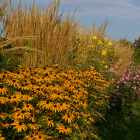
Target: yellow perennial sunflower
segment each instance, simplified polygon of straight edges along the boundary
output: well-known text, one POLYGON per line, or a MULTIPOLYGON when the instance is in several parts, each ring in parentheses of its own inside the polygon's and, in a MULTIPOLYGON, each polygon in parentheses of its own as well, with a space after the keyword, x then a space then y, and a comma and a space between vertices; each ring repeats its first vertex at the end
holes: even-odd
POLYGON ((112 42, 108 42, 108 45, 112 45, 112 42))
POLYGON ((106 40, 108 39, 104 38, 105 41, 108 41, 106 40))
POLYGON ((106 53, 107 52, 103 50, 102 53, 102 55, 105 55, 106 53))
POLYGON ((102 44, 102 41, 100 40, 99 39, 98 44, 102 44))
POLYGON ((108 68, 108 66, 106 65, 103 67, 108 68))
POLYGON ((90 47, 94 47, 93 43, 91 46, 90 44, 90 47))
POLYGON ((95 36, 93 36, 93 40, 96 40, 98 38, 95 36))

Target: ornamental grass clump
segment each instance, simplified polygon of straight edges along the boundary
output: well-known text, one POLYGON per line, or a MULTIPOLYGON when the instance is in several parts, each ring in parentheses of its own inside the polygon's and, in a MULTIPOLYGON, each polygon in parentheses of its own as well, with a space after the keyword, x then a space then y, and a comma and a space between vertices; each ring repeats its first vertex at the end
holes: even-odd
POLYGON ((130 62, 128 65, 128 67, 123 71, 126 73, 122 74, 119 74, 119 70, 117 66, 110 68, 110 72, 111 71, 115 69, 116 73, 117 76, 118 74, 120 78, 114 80, 114 85, 112 91, 114 92, 110 92, 109 97, 110 95, 110 101, 111 101, 108 107, 111 112, 114 108, 115 109, 118 111, 123 111, 123 113, 127 114, 129 110, 132 106, 132 104, 138 101, 140 101, 139 98, 140 100, 140 66, 136 66, 134 62, 130 62))
POLYGON ((86 137, 89 139, 98 139, 98 136, 91 131, 90 127, 92 127, 91 123, 93 123, 98 120, 99 114, 98 109, 102 108, 106 108, 108 101, 108 97, 105 91, 106 87, 108 87, 110 83, 106 81, 99 73, 94 70, 93 71, 94 67, 89 67, 89 71, 82 71, 78 72, 72 69, 68 71, 61 71, 55 64, 52 68, 50 67, 45 67, 41 69, 37 68, 33 69, 19 65, 19 70, 15 73, 7 71, 1 73, 0 78, 0 123, 0 129, 1 139, 12 139, 10 140, 19 139, 48 139, 63 138, 64 140, 71 139, 86 139, 86 137), (88 87, 92 87, 92 91, 91 89, 90 92, 86 92, 88 87), (93 83, 89 82, 93 80, 93 83))

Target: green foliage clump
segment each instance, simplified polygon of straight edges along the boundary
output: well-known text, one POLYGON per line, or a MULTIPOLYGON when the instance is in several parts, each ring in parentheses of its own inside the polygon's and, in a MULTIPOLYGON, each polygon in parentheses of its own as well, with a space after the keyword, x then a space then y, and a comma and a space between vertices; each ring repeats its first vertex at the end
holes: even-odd
MULTIPOLYGON (((12 49, 12 52, 3 52, 1 49, 0 52, 0 70, 3 71, 7 70, 13 72, 18 72, 16 71, 20 68, 17 68, 19 64, 20 64, 25 67, 26 67, 26 64, 22 62, 21 63, 14 58, 17 58, 18 56, 21 57, 24 55, 22 53, 18 54, 18 53, 13 54, 14 52, 20 49, 21 52, 21 48, 20 47, 17 49, 12 49)), ((8 51, 6 50, 10 51, 11 49, 12 48, 13 48, 11 44, 4 46, 3 49, 5 51, 8 51)), ((27 40, 23 39, 24 43, 24 45, 26 45, 31 48, 31 44, 27 42, 29 42, 29 40, 27 40)), ((0 38, 0 44, 5 41, 9 39, 5 39, 4 37, 2 38, 0 38)), ((24 49, 22 50, 24 51, 34 55, 35 54, 31 51, 30 50, 28 51, 24 49)), ((1 11, 0 10, 0 15, 4 15, 5 14, 1 11)))

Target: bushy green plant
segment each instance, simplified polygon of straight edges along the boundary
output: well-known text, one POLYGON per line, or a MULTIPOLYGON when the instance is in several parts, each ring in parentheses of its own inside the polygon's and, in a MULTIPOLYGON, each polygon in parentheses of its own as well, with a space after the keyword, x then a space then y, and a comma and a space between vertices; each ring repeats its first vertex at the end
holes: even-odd
MULTIPOLYGON (((0 55, 0 70, 3 71, 7 70, 9 71, 13 71, 15 70, 13 68, 17 67, 15 66, 21 63, 19 62, 14 58, 10 52, 5 52, 5 53, 0 50, 1 54, 0 55)), ((9 49, 12 48, 12 45, 10 44, 2 48, 5 50, 5 49, 9 49)), ((2 38, 1 37, 1 42, 6 40, 8 39, 2 38)), ((15 55, 17 54, 12 54, 15 55)))
MULTIPOLYGON (((20 62, 16 59, 19 55, 19 57, 23 57, 23 54, 21 53, 15 53, 18 49, 13 50, 8 52, 5 52, 1 50, 0 49, 1 54, 0 55, 0 70, 3 71, 7 70, 10 71, 15 72, 20 68, 16 68, 19 67, 17 66, 21 64, 22 65, 25 67, 26 67, 26 64, 22 62, 20 62)), ((12 45, 10 44, 8 45, 4 47, 3 46, 3 50, 11 49, 12 47, 12 45)), ((26 43, 23 44, 26 45, 30 47, 31 47, 31 44, 27 42, 30 41, 28 40, 26 41, 25 39, 26 43)), ((4 37, 0 39, 1 41, 2 42, 7 40, 9 39, 5 39, 4 37)), ((23 50, 24 51, 28 52, 34 55, 35 54, 31 51, 23 50)), ((21 52, 22 50, 20 48, 19 49, 21 52)))
MULTIPOLYGON (((116 51, 113 47, 112 44, 112 42, 107 42, 107 39, 105 38, 102 40, 98 39, 98 37, 94 36, 93 37, 93 42, 89 49, 89 47, 85 46, 88 51, 87 56, 80 55, 82 56, 77 55, 78 51, 77 45, 76 43, 76 48, 74 45, 73 47, 74 49, 70 52, 69 53, 69 61, 71 65, 70 65, 66 68, 73 68, 77 69, 77 70, 81 68, 86 69, 90 66, 94 66, 96 71, 100 72, 108 81, 109 79, 108 75, 109 75, 112 73, 107 71, 107 69, 108 69, 119 60, 119 56, 117 56, 115 55, 116 51), (77 63, 77 57, 82 57, 80 63, 77 63), (107 52, 104 50, 107 46, 107 52)), ((78 43, 80 44, 82 41, 79 40, 81 39, 76 39, 77 43, 78 43)), ((113 73, 111 74, 113 75, 113 73)))
MULTIPOLYGON (((22 53, 18 54, 19 53, 13 53, 20 49, 21 52, 21 48, 19 47, 16 48, 18 49, 12 49, 11 50, 12 46, 11 44, 5 46, 3 48, 4 51, 0 50, 0 70, 3 71, 7 70, 10 71, 15 72, 20 68, 17 68, 19 64, 20 64, 25 67, 26 67, 26 64, 22 62, 21 63, 14 58, 18 56, 21 57, 24 55, 22 53), (4 50, 5 51, 9 50, 8 51, 12 50, 12 52, 5 53, 4 50)), ((24 43, 24 45, 26 45, 31 48, 31 43, 27 43, 31 40, 27 40, 23 39, 24 43)), ((1 45, 4 41, 9 40, 4 38, 4 37, 2 38, 0 38, 0 43, 1 45)), ((22 50, 24 51, 34 55, 35 54, 31 51, 30 50, 28 51, 24 49, 22 50)), ((0 10, 0 15, 4 15, 5 14, 1 11, 0 10)))

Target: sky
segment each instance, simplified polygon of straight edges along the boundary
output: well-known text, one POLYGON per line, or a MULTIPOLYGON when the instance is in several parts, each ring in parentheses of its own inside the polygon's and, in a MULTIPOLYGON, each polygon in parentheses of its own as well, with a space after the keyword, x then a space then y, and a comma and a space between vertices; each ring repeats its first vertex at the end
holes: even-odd
MULTIPOLYGON (((94 27, 94 22, 97 29, 98 28, 99 28, 102 23, 108 19, 109 24, 106 28, 106 32, 114 39, 117 41, 124 38, 133 43, 135 43, 134 42, 136 38, 137 41, 140 36, 140 0, 89 0, 61 0, 58 9, 58 17, 63 11, 62 20, 66 19, 69 10, 70 12, 69 18, 72 18, 72 16, 75 10, 76 9, 76 11, 74 15, 74 21, 77 21, 78 24, 78 18, 79 20, 79 24, 81 21, 81 25, 86 26, 85 29, 86 31, 89 27, 89 26, 93 24, 93 29, 94 27), (77 10, 76 8, 78 6, 77 10)), ((50 2, 53 2, 53 0, 36 0, 35 2, 35 6, 41 8, 41 4, 42 6, 42 12, 43 10, 43 4, 46 12, 46 10, 50 2)), ((29 8, 33 6, 34 0, 27 0, 27 2, 26 2, 28 11, 29 13, 29 8)), ((11 0, 13 6, 14 3, 14 9, 15 9, 19 6, 20 0, 11 0)), ((25 0, 21 0, 23 11, 25 8, 25 0)), ((3 25, 1 20, 0 24, 0 28, 3 29, 3 25)), ((10 1, 8 0, 8 6, 10 6, 10 1)), ((58 0, 55 1, 58 2, 58 0)), ((0 4, 1 6, 1 1, 0 4)))

